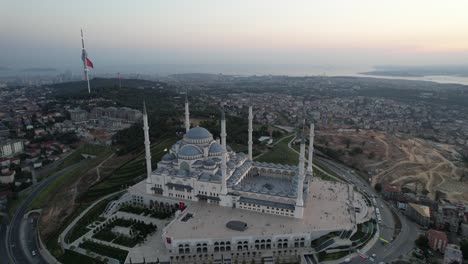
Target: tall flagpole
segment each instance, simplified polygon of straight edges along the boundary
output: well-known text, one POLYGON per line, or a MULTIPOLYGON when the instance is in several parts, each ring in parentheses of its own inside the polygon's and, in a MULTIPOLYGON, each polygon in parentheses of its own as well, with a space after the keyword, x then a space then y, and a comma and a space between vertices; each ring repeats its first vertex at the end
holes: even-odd
POLYGON ((87 83, 88 89, 88 93, 90 93, 90 84, 89 80, 88 71, 86 60, 87 55, 86 52, 84 44, 84 41, 83 32, 81 28, 81 32, 82 48, 82 57, 84 69, 84 73, 87 83))

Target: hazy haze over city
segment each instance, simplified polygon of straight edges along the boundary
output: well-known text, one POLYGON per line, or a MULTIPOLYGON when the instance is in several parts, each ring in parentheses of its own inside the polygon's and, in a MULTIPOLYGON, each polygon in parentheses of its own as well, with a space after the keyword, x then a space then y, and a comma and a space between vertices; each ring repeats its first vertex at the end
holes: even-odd
POLYGON ((134 0, 0 0, 0 264, 45 264, 49 263, 130 264, 160 263, 165 264, 312 264, 327 263, 368 264, 468 264, 468 0, 134 0))
MULTIPOLYGON (((69 69, 75 72, 80 72, 80 27, 84 29, 88 52, 96 65, 96 73, 120 71, 139 71, 157 64, 173 64, 178 71, 213 71, 233 73, 252 70, 267 65, 272 73, 295 71, 303 65, 320 66, 316 71, 362 71, 379 64, 408 65, 462 65, 468 60, 468 37, 463 33, 468 31, 468 1, 372 1, 368 0, 350 1, 211 1, 82 1, 66 2, 54 0, 41 1, 3 1, 0 9, 1 37, 0 47, 2 59, 0 66, 12 69, 22 69, 32 67, 51 67, 60 70, 69 69), (206 65, 219 65, 214 68, 206 65), (189 65, 184 68, 179 65, 189 65)), ((158 71, 158 67, 153 67, 151 71, 158 71)))

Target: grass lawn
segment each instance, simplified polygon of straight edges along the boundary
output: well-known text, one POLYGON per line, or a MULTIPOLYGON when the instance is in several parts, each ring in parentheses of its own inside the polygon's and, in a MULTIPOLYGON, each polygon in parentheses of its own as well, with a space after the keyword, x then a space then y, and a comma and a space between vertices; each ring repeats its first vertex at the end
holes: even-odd
POLYGON ((340 178, 337 174, 324 165, 322 163, 315 160, 314 161, 313 163, 320 168, 326 172, 338 178, 340 178))
POLYGON ((9 202, 8 208, 8 212, 10 216, 14 216, 13 215, 18 208, 24 201, 27 197, 29 195, 30 191, 26 191, 24 194, 20 195, 15 199, 11 199, 9 202))
POLYGON ((69 186, 83 175, 96 166, 112 154, 112 150, 110 148, 96 145, 84 144, 74 153, 67 157, 63 163, 53 170, 54 172, 79 162, 83 153, 88 154, 96 155, 96 158, 92 159, 83 160, 81 164, 74 168, 62 174, 38 194, 28 209, 34 209, 43 208, 48 199, 54 196, 50 194, 55 193, 64 188, 69 186))
POLYGON ((57 166, 57 167, 52 170, 48 171, 48 175, 39 176, 38 179, 40 181, 46 177, 69 166, 79 162, 84 159, 81 155, 83 154, 87 154, 99 156, 107 156, 109 155, 113 152, 110 148, 98 145, 88 144, 83 144, 73 153, 63 160, 64 161, 57 166))
POLYGON ((69 250, 65 250, 65 253, 56 260, 60 261, 61 263, 72 264, 80 264, 84 263, 91 264, 103 264, 106 262, 101 261, 85 255, 69 250))
MULTIPOLYGON (((107 194, 126 188, 135 183, 135 179, 139 176, 145 174, 146 170, 144 152, 142 151, 136 158, 125 163, 118 168, 109 176, 91 187, 82 197, 81 201, 86 202, 93 201, 107 194)), ((164 154, 167 153, 166 149, 168 150, 176 141, 176 139, 172 138, 164 140, 160 143, 154 144, 151 147, 152 162, 153 168, 156 168, 157 162, 159 162, 164 154)))
POLYGON ((235 151, 238 152, 242 152, 247 153, 248 151, 248 145, 246 144, 241 144, 233 143, 229 143, 231 144, 227 144, 235 151))
POLYGON ((326 174, 321 171, 317 170, 314 170, 314 176, 317 177, 318 177, 323 180, 330 181, 338 181, 335 178, 331 177, 330 176, 326 174))
POLYGON ((290 149, 288 146, 289 141, 294 137, 294 133, 286 136, 282 138, 282 141, 273 146, 268 152, 259 157, 256 161, 263 162, 279 163, 293 165, 297 165, 299 161, 299 157, 297 153, 290 149))

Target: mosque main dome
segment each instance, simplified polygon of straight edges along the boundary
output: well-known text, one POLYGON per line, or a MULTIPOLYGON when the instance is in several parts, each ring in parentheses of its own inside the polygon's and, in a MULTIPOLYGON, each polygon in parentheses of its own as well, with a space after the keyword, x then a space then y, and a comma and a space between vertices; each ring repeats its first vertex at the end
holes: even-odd
POLYGON ((195 127, 193 128, 192 128, 185 134, 184 139, 186 142, 191 143, 207 143, 213 140, 213 135, 206 129, 202 127, 195 127))

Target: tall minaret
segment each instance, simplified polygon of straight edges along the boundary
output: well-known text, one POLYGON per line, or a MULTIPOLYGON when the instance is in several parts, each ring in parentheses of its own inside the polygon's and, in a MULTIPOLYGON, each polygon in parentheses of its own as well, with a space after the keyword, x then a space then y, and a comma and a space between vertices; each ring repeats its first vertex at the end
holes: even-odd
POLYGON ((224 108, 222 109, 221 124, 221 136, 223 153, 221 167, 222 176, 221 183, 222 184, 221 189, 221 194, 226 195, 227 193, 227 158, 226 137, 226 129, 224 108))
POLYGON ((143 125, 144 135, 145 155, 146 160, 147 176, 147 182, 151 183, 151 171, 152 173, 151 156, 150 147, 149 132, 148 119, 145 101, 143 104, 143 125))
POLYGON ((226 139, 227 134, 226 131, 226 122, 225 117, 224 106, 223 106, 221 114, 221 144, 225 150, 227 150, 226 139))
POLYGON ((308 163, 307 172, 308 174, 312 174, 313 172, 313 161, 314 143, 314 124, 315 123, 311 122, 310 127, 310 136, 309 140, 308 159, 308 163))
POLYGON ((249 109, 249 115, 248 120, 249 118, 248 136, 248 158, 251 162, 253 160, 252 155, 252 147, 253 141, 252 137, 253 129, 253 116, 252 109, 252 105, 250 102, 249 109))
POLYGON ((304 135, 303 132, 301 138, 300 153, 298 169, 298 182, 297 195, 296 206, 303 206, 303 184, 305 176, 305 142, 304 135))
POLYGON ((185 124, 186 132, 188 132, 190 128, 189 110, 188 94, 188 91, 187 89, 185 96, 185 124))

